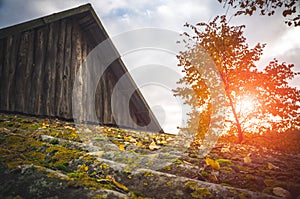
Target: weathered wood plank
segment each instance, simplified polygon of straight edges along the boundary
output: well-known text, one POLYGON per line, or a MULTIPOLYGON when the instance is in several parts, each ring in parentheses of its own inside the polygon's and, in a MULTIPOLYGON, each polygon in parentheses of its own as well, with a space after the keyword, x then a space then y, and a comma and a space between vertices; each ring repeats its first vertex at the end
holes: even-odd
POLYGON ((137 119, 135 112, 136 112, 136 109, 134 105, 132 100, 130 98, 129 105, 131 119, 133 122, 131 123, 134 123, 133 127, 136 128, 137 128, 138 121, 138 117, 137 119))
POLYGON ((120 114, 120 118, 123 118, 124 124, 123 122, 123 126, 130 126, 129 124, 131 120, 131 118, 127 117, 126 112, 128 112, 129 106, 128 108, 128 104, 127 104, 124 96, 122 96, 120 97, 121 101, 121 108, 119 112, 118 113, 120 114))
POLYGON ((54 24, 49 24, 48 26, 48 30, 47 39, 45 42, 45 56, 44 60, 45 60, 43 65, 42 84, 41 104, 41 113, 44 115, 49 115, 49 100, 50 102, 49 93, 50 87, 51 67, 51 54, 52 54, 51 50, 53 50, 52 47, 53 25, 54 24))
POLYGON ((82 51, 82 61, 83 63, 81 67, 81 76, 82 74, 81 79, 82 83, 81 90, 81 100, 82 104, 80 104, 81 106, 81 111, 80 109, 82 118, 83 119, 85 118, 85 114, 83 113, 85 113, 83 109, 86 107, 86 104, 84 103, 86 99, 86 82, 84 82, 83 78, 84 72, 86 69, 86 60, 88 53, 88 46, 86 42, 84 41, 86 40, 84 40, 81 45, 82 51))
POLYGON ((5 44, 5 39, 0 39, 0 81, 2 76, 2 70, 3 66, 4 62, 3 64, 4 58, 5 44))
POLYGON ((11 110, 15 110, 15 106, 17 102, 18 104, 18 98, 17 100, 15 95, 16 87, 16 76, 15 76, 17 61, 17 56, 19 48, 20 42, 21 34, 18 33, 13 36, 12 48, 10 50, 10 62, 9 66, 8 83, 8 97, 9 95, 8 102, 8 109, 11 110))
POLYGON ((48 39, 46 47, 45 62, 43 87, 43 91, 42 100, 45 114, 50 116, 54 116, 52 110, 52 102, 54 101, 54 97, 52 95, 53 85, 53 80, 55 79, 56 71, 56 66, 55 68, 56 60, 56 52, 57 32, 56 23, 50 23, 49 26, 48 39))
POLYGON ((31 108, 32 110, 33 105, 30 103, 32 102, 31 99, 32 97, 30 91, 31 93, 32 86, 31 82, 32 82, 34 67, 34 43, 35 31, 33 30, 29 31, 27 31, 28 37, 28 41, 27 46, 28 44, 27 58, 26 67, 24 77, 25 75, 24 82, 25 87, 24 98, 24 113, 32 113, 31 108))
POLYGON ((35 45, 35 52, 34 61, 35 65, 33 66, 35 67, 34 72, 33 81, 32 86, 33 84, 34 89, 32 89, 33 95, 35 95, 35 97, 32 105, 34 106, 33 110, 33 114, 42 115, 44 110, 42 99, 43 101, 42 95, 44 94, 43 89, 44 74, 45 56, 46 47, 48 36, 47 38, 48 28, 49 27, 45 26, 37 30, 36 34, 35 45))
POLYGON ((111 102, 111 96, 113 91, 114 85, 113 79, 114 80, 111 74, 112 73, 107 72, 106 74, 107 82, 106 95, 105 102, 106 100, 105 106, 106 114, 105 119, 106 117, 106 122, 107 124, 111 124, 113 123, 112 120, 111 102))
POLYGON ((108 101, 106 99, 108 95, 107 94, 108 88, 107 90, 108 84, 107 86, 108 82, 107 77, 105 73, 102 77, 103 78, 101 91, 102 97, 102 103, 100 105, 102 109, 103 114, 103 118, 102 122, 105 123, 106 123, 106 119, 108 114, 107 108, 108 104, 108 101))
POLYGON ((66 24, 66 20, 61 20, 60 22, 59 33, 57 49, 57 56, 56 71, 55 94, 55 99, 56 99, 54 103, 56 110, 55 109, 55 114, 59 116, 62 116, 63 110, 62 111, 63 101, 63 95, 64 89, 63 91, 64 83, 63 79, 64 63, 64 56, 65 42, 66 24))
POLYGON ((4 59, 3 64, 4 62, 4 67, 2 71, 3 71, 3 76, 1 84, 1 94, 3 94, 1 105, 2 105, 2 110, 9 110, 8 101, 9 103, 8 83, 9 79, 9 75, 10 57, 12 44, 13 38, 13 36, 10 36, 6 38, 6 45, 4 59))
MULTIPOLYGON (((74 96, 76 99, 80 99, 82 96, 82 72, 80 67, 82 63, 82 53, 83 55, 82 48, 82 36, 79 28, 75 21, 73 21, 73 26, 72 36, 73 34, 72 41, 73 45, 72 46, 72 50, 71 67, 75 69, 72 73, 71 79, 72 93, 72 98, 74 93, 74 95, 75 95, 75 93, 73 89, 76 89, 77 96, 74 96), (76 77, 78 81, 76 87, 77 88, 74 87, 75 79, 76 77)), ((73 109, 71 105, 72 110, 71 111, 73 114, 73 111, 77 111, 78 114, 81 115, 83 111, 82 105, 81 103, 79 104, 75 104, 73 105, 77 107, 73 109)), ((80 118, 75 118, 78 119, 80 118)))
MULTIPOLYGON (((4 66, 4 58, 5 58, 4 56, 6 48, 6 41, 5 39, 1 39, 0 42, 0 76, 1 84, 3 84, 2 79, 3 81, 3 72, 5 71, 3 71, 5 67, 4 66)), ((3 99, 2 87, 0 84, 0 109, 2 109, 3 99)))
POLYGON ((15 104, 15 111, 22 112, 24 112, 25 98, 25 76, 24 76, 26 69, 27 56, 28 48, 28 33, 26 32, 21 35, 19 46, 19 50, 16 57, 17 58, 15 76, 15 82, 16 86, 15 91, 15 95, 16 101, 14 102, 15 104))
POLYGON ((95 100, 95 106, 97 118, 100 123, 103 123, 100 121, 103 121, 103 109, 102 102, 103 104, 102 91, 102 87, 103 89, 102 84, 103 84, 102 82, 104 81, 102 77, 99 81, 99 82, 96 89, 95 100))
POLYGON ((55 108, 56 110, 55 103, 56 99, 55 98, 56 89, 55 82, 56 84, 57 66, 57 55, 58 47, 57 49, 58 44, 59 34, 59 22, 54 22, 51 27, 53 31, 53 33, 51 45, 51 55, 49 55, 51 60, 49 64, 49 65, 51 69, 51 75, 49 80, 50 84, 48 94, 49 102, 48 100, 49 111, 49 115, 52 116, 56 116, 56 113, 55 108))
POLYGON ((68 20, 66 24, 65 44, 64 55, 64 61, 63 80, 64 84, 63 89, 63 95, 62 112, 63 112, 62 116, 66 118, 71 118, 70 111, 71 99, 70 101, 71 96, 70 85, 71 76, 70 71, 71 65, 71 61, 72 35, 72 23, 68 20))
POLYGON ((71 38, 71 56, 70 65, 69 90, 69 104, 70 102, 69 109, 69 115, 70 119, 72 116, 72 100, 73 88, 77 70, 78 70, 78 65, 77 60, 80 59, 81 59, 81 49, 77 49, 80 44, 80 31, 77 24, 76 25, 76 21, 74 19, 70 22, 72 23, 71 38), (76 43, 79 42, 79 44, 76 43))

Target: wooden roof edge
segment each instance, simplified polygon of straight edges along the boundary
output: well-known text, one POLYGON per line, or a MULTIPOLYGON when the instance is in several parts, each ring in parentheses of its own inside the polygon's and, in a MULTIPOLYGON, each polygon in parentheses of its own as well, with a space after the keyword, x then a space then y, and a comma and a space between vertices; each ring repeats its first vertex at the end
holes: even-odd
POLYGON ((63 11, 55 13, 45 16, 35 19, 31 20, 21 23, 11 26, 0 29, 0 39, 7 37, 9 35, 25 31, 39 27, 59 20, 65 18, 69 17, 86 12, 91 12, 94 18, 96 16, 92 13, 95 13, 90 3, 83 5, 63 11))
POLYGON ((138 96, 142 101, 146 108, 149 112, 149 116, 151 120, 153 120, 158 129, 158 130, 160 133, 164 133, 164 131, 158 121, 153 112, 149 106, 146 100, 142 94, 140 90, 137 86, 131 75, 128 71, 124 63, 120 57, 118 60, 118 61, 123 70, 128 74, 127 78, 128 77, 130 82, 135 89, 136 92, 138 96))

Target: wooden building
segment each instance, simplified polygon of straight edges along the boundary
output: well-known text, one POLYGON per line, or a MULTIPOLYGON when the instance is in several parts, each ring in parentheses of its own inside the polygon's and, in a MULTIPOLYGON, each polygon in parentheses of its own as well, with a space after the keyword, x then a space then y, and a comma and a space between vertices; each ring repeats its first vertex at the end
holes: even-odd
MULTIPOLYGON (((82 6, 58 13, 9 27, 0 29, 0 111, 13 112, 42 116, 48 116, 69 119, 73 119, 72 108, 72 91, 76 76, 81 67, 84 67, 83 62, 94 48, 103 41, 109 38, 94 10, 90 4, 87 4, 82 6)), ((95 96, 95 110, 97 117, 99 123, 105 125, 116 125, 111 105, 111 97, 114 87, 121 77, 128 72, 119 55, 119 58, 113 61, 105 71, 98 84, 95 96)), ((127 75, 125 87, 135 88, 135 92, 131 96, 129 105, 123 104, 117 112, 121 114, 129 108, 131 118, 123 117, 120 126, 155 132, 161 131, 161 127, 129 74, 127 75), (130 120, 136 121, 134 126, 130 120), (152 124, 148 125, 152 120, 152 124)), ((120 104, 124 103, 122 96, 118 96, 120 104)), ((115 47, 111 45, 112 50, 116 51, 115 47)))

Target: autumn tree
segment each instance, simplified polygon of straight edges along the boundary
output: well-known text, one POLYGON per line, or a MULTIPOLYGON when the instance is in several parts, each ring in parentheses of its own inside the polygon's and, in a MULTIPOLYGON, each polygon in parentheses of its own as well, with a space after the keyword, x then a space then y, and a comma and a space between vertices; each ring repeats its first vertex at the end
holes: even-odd
POLYGON ((235 14, 236 15, 250 15, 250 16, 257 11, 258 11, 260 15, 265 15, 270 16, 274 15, 275 11, 282 11, 282 14, 285 19, 285 23, 289 26, 294 25, 296 28, 296 26, 300 26, 300 1, 296 0, 217 0, 224 5, 224 7, 228 6, 233 8, 237 10, 235 14))
POLYGON ((212 98, 208 89, 207 83, 200 72, 200 67, 207 67, 207 62, 203 61, 203 49, 214 62, 221 79, 224 85, 226 97, 226 119, 224 131, 229 132, 237 132, 239 142, 242 141, 244 132, 257 133, 261 133, 269 131, 284 131, 291 128, 300 128, 299 114, 300 110, 299 102, 300 96, 300 91, 296 88, 291 87, 288 83, 289 80, 294 78, 299 73, 293 72, 293 64, 279 63, 276 59, 272 61, 263 70, 259 70, 256 65, 256 61, 260 60, 265 44, 258 44, 252 48, 246 43, 246 39, 243 35, 243 30, 246 26, 231 26, 227 23, 225 15, 221 17, 217 17, 212 21, 208 23, 199 23, 195 25, 188 24, 184 25, 192 31, 183 33, 184 38, 182 42, 186 45, 187 49, 178 55, 179 66, 183 68, 185 75, 178 83, 182 86, 175 89, 175 95, 180 96, 185 100, 186 104, 191 105, 192 109, 187 122, 187 128, 192 129, 200 139, 204 136, 205 131, 209 128, 208 124, 210 120, 210 110, 212 98), (198 118, 198 124, 194 124, 198 118))

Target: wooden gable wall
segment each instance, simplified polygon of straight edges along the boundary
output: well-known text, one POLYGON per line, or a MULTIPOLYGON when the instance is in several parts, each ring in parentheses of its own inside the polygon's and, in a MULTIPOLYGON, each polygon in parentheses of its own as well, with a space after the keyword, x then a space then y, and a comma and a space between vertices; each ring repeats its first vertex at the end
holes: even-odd
MULTIPOLYGON (((97 40, 93 37, 104 33, 93 34, 87 30, 92 28, 96 25, 91 21, 90 11, 45 23, 44 25, 31 28, 26 28, 25 31, 16 31, 4 37, 0 37, 0 111, 18 112, 33 115, 50 116, 68 119, 72 119, 72 91, 75 77, 83 61, 94 47, 102 41, 97 40)), ((120 60, 115 60, 107 70, 98 85, 96 95, 96 114, 100 124, 116 125, 112 115, 111 104, 111 96, 113 89, 121 74, 127 71, 123 71, 118 75, 113 71, 117 69, 124 70, 120 66, 120 60)), ((134 93, 130 102, 130 114, 133 120, 139 125, 144 126, 148 124, 151 118, 156 120, 148 106, 138 91, 134 93)), ((132 126, 130 122, 131 118, 124 117, 121 126, 132 128, 137 128, 137 125, 132 126)), ((118 114, 122 114, 128 106, 124 102, 121 95, 118 114)), ((155 131, 160 131, 161 129, 157 121, 156 124, 142 130, 155 131)))

